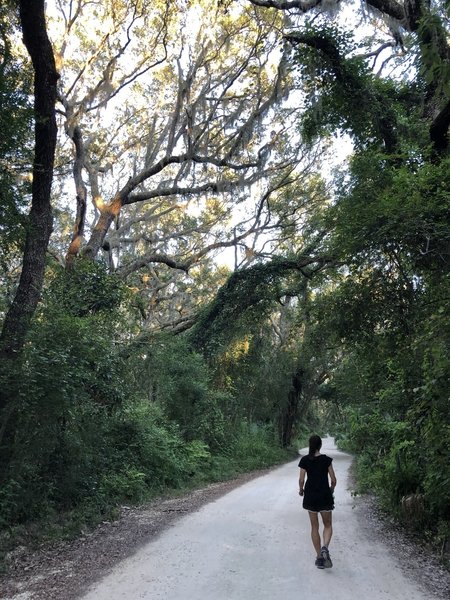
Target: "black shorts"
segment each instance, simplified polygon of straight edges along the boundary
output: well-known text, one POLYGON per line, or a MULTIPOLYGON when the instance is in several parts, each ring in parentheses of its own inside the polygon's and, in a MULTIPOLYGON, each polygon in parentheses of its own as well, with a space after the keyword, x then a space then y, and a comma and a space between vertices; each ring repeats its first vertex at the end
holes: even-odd
POLYGON ((311 512, 323 512, 332 511, 334 508, 334 499, 331 490, 323 491, 324 492, 309 491, 305 490, 305 493, 303 501, 303 508, 311 512))

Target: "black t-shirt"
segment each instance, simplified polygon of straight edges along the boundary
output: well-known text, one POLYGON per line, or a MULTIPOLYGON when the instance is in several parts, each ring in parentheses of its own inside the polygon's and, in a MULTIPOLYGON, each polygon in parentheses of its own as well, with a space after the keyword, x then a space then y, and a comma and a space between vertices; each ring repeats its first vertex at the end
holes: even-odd
POLYGON ((320 455, 312 457, 308 455, 302 457, 299 463, 299 467, 305 469, 307 476, 305 487, 305 491, 324 492, 329 490, 328 475, 328 469, 331 464, 333 459, 329 456, 320 454, 320 455))

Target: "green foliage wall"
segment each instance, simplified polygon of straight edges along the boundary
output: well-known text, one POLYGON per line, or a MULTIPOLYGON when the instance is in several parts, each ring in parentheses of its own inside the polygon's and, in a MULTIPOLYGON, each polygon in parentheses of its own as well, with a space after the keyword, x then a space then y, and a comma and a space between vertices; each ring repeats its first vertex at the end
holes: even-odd
POLYGON ((0 499, 1 528, 38 520, 58 521, 60 514, 76 529, 86 522, 94 522, 118 503, 139 501, 163 490, 231 476, 242 470, 267 466, 287 457, 279 448, 275 429, 266 411, 264 424, 254 424, 245 418, 252 411, 245 406, 246 398, 235 394, 234 386, 220 385, 212 368, 201 354, 194 351, 186 338, 160 335, 139 344, 128 344, 127 326, 133 327, 127 310, 128 294, 122 283, 98 264, 78 261, 67 272, 54 267, 50 270, 45 297, 17 369, 14 414, 16 432, 13 442, 0 448, 9 459, 2 461, 0 499))
MULTIPOLYGON (((431 150, 430 125, 423 113, 427 84, 436 83, 435 91, 446 95, 447 62, 434 60, 422 46, 418 76, 399 82, 374 76, 348 33, 336 27, 310 24, 292 38, 291 77, 304 94, 305 110, 298 133, 309 144, 345 130, 354 140, 355 152, 348 169, 336 179, 334 198, 329 198, 316 175, 321 201, 309 204, 309 187, 288 186, 268 208, 281 216, 279 255, 255 257, 251 266, 233 273, 211 303, 204 307, 191 331, 180 336, 139 334, 128 288, 101 264, 77 259, 67 271, 49 263, 44 296, 22 355, 17 363, 12 414, 14 435, 0 444, 0 528, 76 512, 80 520, 94 520, 122 501, 140 501, 161 490, 225 477, 242 470, 267 466, 288 456, 280 448, 280 438, 294 428, 304 433, 308 424, 333 430, 343 446, 357 454, 361 487, 375 489, 394 512, 408 520, 404 500, 413 497, 420 501, 414 525, 448 539, 448 508, 450 504, 448 391, 449 387, 449 341, 450 165, 448 154, 431 150), (295 300, 289 308, 290 327, 275 333, 269 317, 278 317, 286 298, 295 300), (293 216, 305 206, 305 215, 284 227, 283 212, 293 216)), ((12 31, 6 8, 0 8, 0 41, 5 58, 0 66, 0 220, 1 246, 0 312, 4 312, 17 275, 14 257, 21 245, 25 224, 21 215, 29 193, 26 178, 18 178, 27 151, 30 122, 28 73, 8 53, 7 43, 12 31)), ((12 381, 0 368, 0 381, 12 381)))

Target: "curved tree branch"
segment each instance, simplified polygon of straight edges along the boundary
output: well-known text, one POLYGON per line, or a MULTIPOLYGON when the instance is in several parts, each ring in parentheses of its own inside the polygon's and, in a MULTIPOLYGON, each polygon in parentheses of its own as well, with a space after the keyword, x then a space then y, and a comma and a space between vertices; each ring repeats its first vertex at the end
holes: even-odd
POLYGON ((398 139, 396 129, 396 117, 393 110, 383 104, 383 98, 371 87, 367 86, 351 73, 347 67, 345 57, 342 56, 334 40, 326 36, 315 33, 305 33, 295 32, 283 37, 294 45, 304 44, 319 51, 325 56, 336 79, 342 84, 345 89, 352 89, 354 94, 356 90, 362 97, 366 97, 368 102, 374 107, 378 107, 378 110, 372 111, 372 118, 377 129, 385 145, 386 151, 391 154, 395 153, 398 149, 398 139))
POLYGON ((71 242, 66 257, 66 264, 70 265, 80 249, 85 224, 87 205, 87 188, 83 181, 82 174, 85 161, 85 152, 84 145, 80 128, 77 126, 73 128, 72 138, 75 148, 75 158, 73 166, 73 173, 76 190, 76 217, 71 242))
POLYGON ((403 5, 395 0, 366 0, 367 4, 381 13, 389 16, 395 19, 401 23, 405 28, 409 29, 407 21, 407 16, 403 5))

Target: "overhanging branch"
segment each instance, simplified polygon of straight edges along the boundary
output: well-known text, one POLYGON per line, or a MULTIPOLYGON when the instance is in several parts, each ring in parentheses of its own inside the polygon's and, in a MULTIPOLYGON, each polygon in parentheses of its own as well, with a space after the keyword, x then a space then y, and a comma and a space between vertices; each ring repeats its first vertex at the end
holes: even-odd
POLYGON ((250 0, 251 3, 257 6, 268 8, 274 8, 280 10, 285 10, 298 9, 303 12, 307 12, 312 9, 320 5, 323 0, 311 0, 306 2, 299 0, 250 0))

